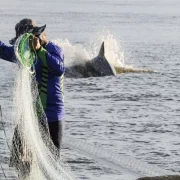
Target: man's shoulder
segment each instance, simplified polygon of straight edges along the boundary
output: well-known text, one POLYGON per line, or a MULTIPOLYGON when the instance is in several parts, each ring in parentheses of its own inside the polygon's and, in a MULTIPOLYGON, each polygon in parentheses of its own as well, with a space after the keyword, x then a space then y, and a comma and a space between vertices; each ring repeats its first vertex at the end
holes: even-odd
POLYGON ((52 52, 57 52, 62 53, 62 48, 53 42, 49 41, 45 48, 49 51, 52 52))

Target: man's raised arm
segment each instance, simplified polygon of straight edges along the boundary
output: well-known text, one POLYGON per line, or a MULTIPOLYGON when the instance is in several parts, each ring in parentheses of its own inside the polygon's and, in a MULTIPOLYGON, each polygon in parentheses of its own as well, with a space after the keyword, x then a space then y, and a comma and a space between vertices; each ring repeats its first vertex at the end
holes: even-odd
POLYGON ((12 46, 7 46, 2 42, 0 40, 0 59, 2 59, 10 62, 14 62, 15 64, 16 60, 14 51, 14 47, 12 46))

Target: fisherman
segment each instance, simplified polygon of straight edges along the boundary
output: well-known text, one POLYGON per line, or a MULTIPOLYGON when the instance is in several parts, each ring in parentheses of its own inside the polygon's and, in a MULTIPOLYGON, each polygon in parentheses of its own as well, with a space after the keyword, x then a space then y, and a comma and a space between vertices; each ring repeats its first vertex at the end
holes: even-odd
MULTIPOLYGON (((55 146, 60 150, 62 138, 63 130, 63 122, 65 111, 64 113, 63 90, 63 77, 65 71, 64 62, 64 56, 61 48, 52 42, 47 39, 45 32, 46 25, 40 27, 36 26, 36 23, 31 19, 23 19, 18 23, 16 24, 15 29, 16 34, 15 38, 9 41, 12 46, 8 46, 4 44, 4 43, 0 41, 0 58, 7 61, 16 63, 17 61, 14 51, 14 47, 13 46, 18 38, 25 33, 32 33, 34 36, 32 40, 32 44, 33 48, 36 52, 37 56, 37 62, 35 65, 35 72, 36 80, 38 84, 39 94, 45 114, 46 114, 50 136, 55 146)), ((17 138, 18 131, 16 128, 14 138, 17 138)))

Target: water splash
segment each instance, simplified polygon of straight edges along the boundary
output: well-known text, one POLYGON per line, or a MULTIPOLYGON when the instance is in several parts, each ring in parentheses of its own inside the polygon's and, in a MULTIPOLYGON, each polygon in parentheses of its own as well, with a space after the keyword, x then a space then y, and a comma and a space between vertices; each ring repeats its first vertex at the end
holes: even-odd
POLYGON ((88 51, 83 45, 79 44, 73 44, 68 41, 68 39, 59 39, 52 41, 57 45, 63 49, 63 51, 65 58, 65 66, 68 67, 75 65, 84 63, 85 61, 89 61, 91 59, 90 55, 88 51))
POLYGON ((82 63, 85 61, 91 60, 92 59, 98 55, 101 45, 104 40, 105 44, 105 55, 106 57, 110 62, 112 64, 115 66, 124 66, 124 52, 123 52, 119 42, 118 41, 113 35, 109 34, 107 36, 105 35, 97 36, 99 37, 94 40, 91 40, 88 44, 82 45, 84 44, 73 44, 68 41, 68 39, 59 39, 52 41, 56 44, 62 48, 66 58, 65 65, 69 66, 70 65, 79 64, 77 63, 82 63))
POLYGON ((65 40, 59 39, 53 41, 53 42, 62 48, 64 52, 65 56, 65 67, 69 67, 77 65, 81 65, 88 61, 89 61, 97 56, 99 52, 102 42, 104 42, 105 50, 105 56, 111 65, 115 67, 117 75, 118 74, 122 73, 137 72, 145 72, 149 73, 154 71, 148 69, 140 68, 136 68, 132 65, 126 63, 124 52, 121 41, 117 37, 112 34, 108 32, 102 32, 98 34, 96 39, 95 40, 91 40, 89 43, 85 44, 73 44, 68 41, 68 39, 63 39, 65 40))
POLYGON ((121 45, 121 41, 114 35, 109 32, 100 32, 102 33, 98 33, 96 40, 92 41, 90 41, 89 46, 89 50, 91 58, 92 58, 98 55, 100 46, 103 41, 105 45, 105 56, 111 65, 112 64, 114 66, 123 67, 125 66, 124 51, 121 45))

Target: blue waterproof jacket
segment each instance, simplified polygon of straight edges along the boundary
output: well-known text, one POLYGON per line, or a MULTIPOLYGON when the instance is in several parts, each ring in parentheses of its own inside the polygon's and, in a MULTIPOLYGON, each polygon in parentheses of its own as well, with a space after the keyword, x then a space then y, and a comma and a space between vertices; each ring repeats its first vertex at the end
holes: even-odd
MULTIPOLYGON (((63 85, 65 68, 64 65, 64 56, 61 48, 50 41, 45 47, 41 47, 39 51, 38 49, 37 55, 38 59, 36 65, 35 63, 36 78, 38 85, 39 92, 41 101, 48 120, 48 122, 61 121, 64 117, 64 113, 63 92, 63 85)), ((15 55, 13 46, 7 46, 3 43, 0 40, 0 58, 6 60, 6 61, 15 62, 17 61, 15 55)))

